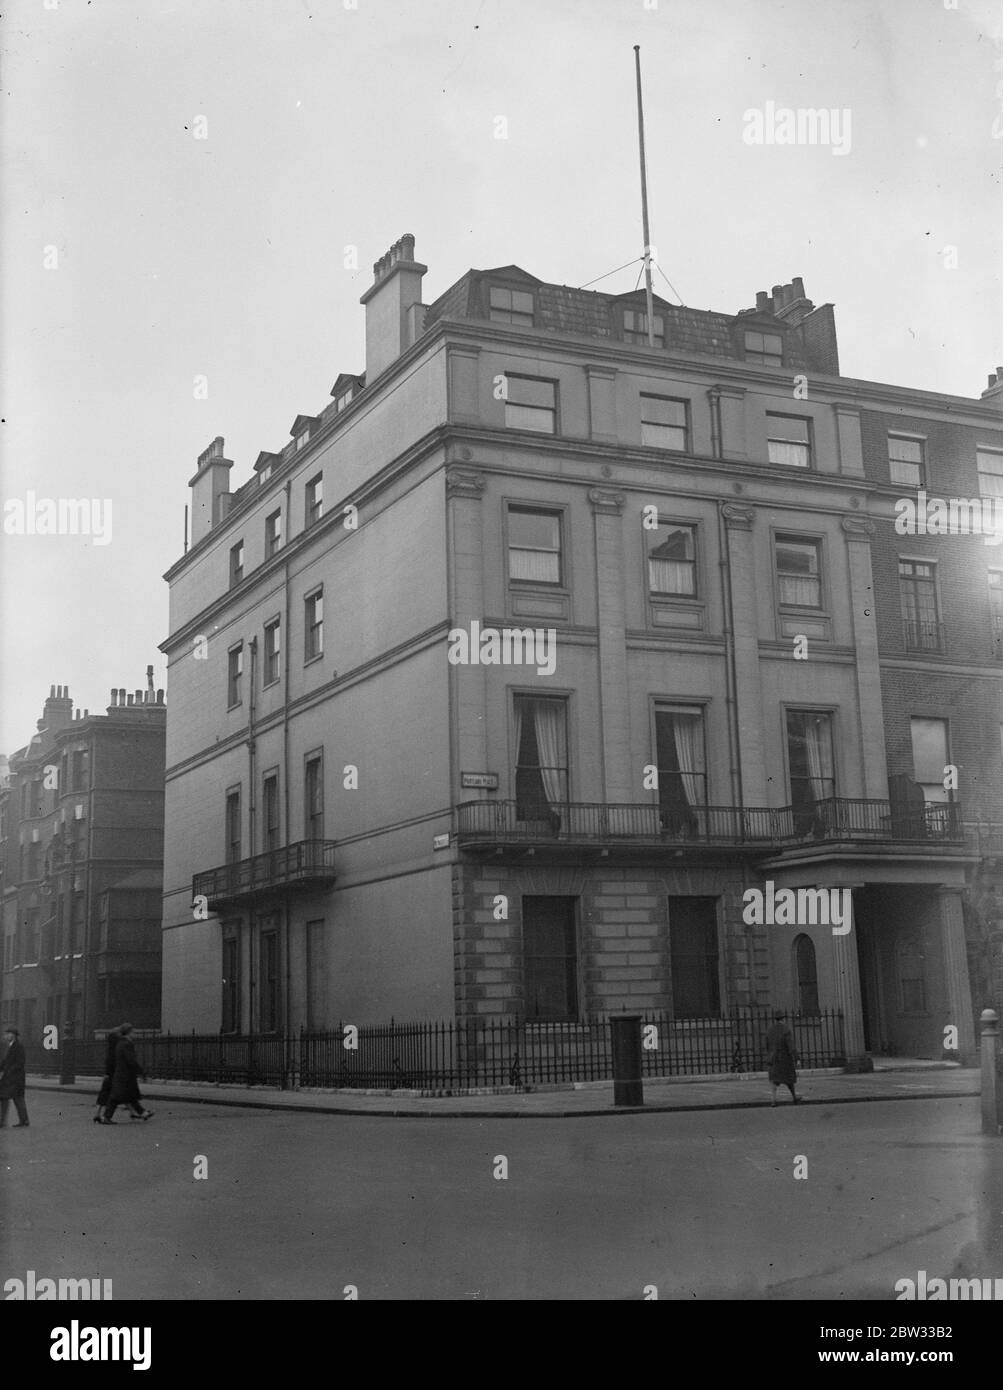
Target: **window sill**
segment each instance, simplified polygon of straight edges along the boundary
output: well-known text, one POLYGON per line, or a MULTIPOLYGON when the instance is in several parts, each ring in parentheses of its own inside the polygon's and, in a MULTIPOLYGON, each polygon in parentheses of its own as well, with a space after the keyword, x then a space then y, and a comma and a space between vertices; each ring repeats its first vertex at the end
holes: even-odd
POLYGON ((304 667, 314 664, 323 660, 324 652, 320 652, 312 656, 305 656, 303 663, 304 667))

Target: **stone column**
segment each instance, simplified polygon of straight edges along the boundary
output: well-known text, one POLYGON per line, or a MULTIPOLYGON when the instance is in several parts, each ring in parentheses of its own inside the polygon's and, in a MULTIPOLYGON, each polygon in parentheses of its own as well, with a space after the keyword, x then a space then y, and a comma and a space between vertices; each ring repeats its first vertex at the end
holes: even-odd
POLYGON ((595 530, 598 642, 603 788, 603 801, 622 802, 640 801, 640 768, 631 767, 631 758, 625 617, 624 568, 622 512, 625 500, 623 493, 602 488, 590 489, 589 498, 593 509, 595 530))
POLYGON ((883 711, 870 540, 875 531, 875 525, 864 516, 843 516, 841 526, 846 539, 850 585, 851 621, 855 651, 855 668, 858 716, 861 730, 860 748, 863 794, 866 798, 887 799, 888 785, 883 716, 883 711))
POLYGON ((756 589, 753 536, 754 508, 729 502, 721 504, 728 550, 737 707, 740 730, 740 757, 743 797, 745 806, 764 806, 768 804, 765 761, 763 699, 760 672, 759 639, 759 613, 756 589))
POLYGON ((588 392, 589 410, 589 432, 591 438, 598 441, 615 443, 619 438, 616 425, 616 369, 587 365, 585 369, 588 392))
POLYGON ((976 1042, 969 976, 961 892, 955 889, 941 888, 937 892, 939 922, 944 962, 944 981, 949 1017, 944 1021, 957 1027, 959 1060, 965 1065, 972 1065, 975 1056, 976 1042))
MULTIPOLYGON (((482 512, 481 502, 485 484, 484 476, 475 468, 450 466, 446 472, 447 519, 451 564, 449 576, 449 609, 451 626, 469 633, 472 620, 484 621, 484 594, 482 512)), ((449 666, 449 682, 453 737, 454 773, 458 782, 460 771, 487 771, 487 742, 486 669, 482 664, 449 666)), ((484 793, 470 792, 460 799, 483 799, 484 793)))
POLYGON ((835 1005, 843 1014, 844 1047, 849 1071, 871 1071, 874 1067, 865 1049, 859 967, 858 944, 855 925, 855 914, 851 892, 851 931, 842 935, 833 935, 833 974, 835 989, 835 1005))

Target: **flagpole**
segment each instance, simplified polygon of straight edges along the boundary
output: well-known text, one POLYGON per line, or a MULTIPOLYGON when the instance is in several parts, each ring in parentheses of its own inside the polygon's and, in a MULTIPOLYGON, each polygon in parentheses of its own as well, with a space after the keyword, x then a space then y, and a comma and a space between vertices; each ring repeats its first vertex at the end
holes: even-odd
POLYGON ((635 56, 637 99, 639 146, 644 254, 643 254, 649 346, 654 346, 654 323, 650 244, 648 212, 645 152, 639 45, 634 45, 635 56))

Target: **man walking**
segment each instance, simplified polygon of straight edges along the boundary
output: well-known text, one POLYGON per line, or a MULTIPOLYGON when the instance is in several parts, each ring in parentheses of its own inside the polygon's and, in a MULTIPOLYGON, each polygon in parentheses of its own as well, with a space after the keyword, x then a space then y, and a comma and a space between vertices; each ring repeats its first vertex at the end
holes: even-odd
POLYGON ((128 1103, 132 1118, 147 1120, 154 1114, 143 1107, 138 1085, 138 1077, 145 1074, 137 1059, 134 1044, 131 1037, 133 1026, 127 1023, 118 1028, 119 1037, 115 1047, 115 1062, 108 1102, 100 1122, 104 1124, 115 1123, 113 1116, 118 1104, 128 1103))
POLYGON ((19 1032, 15 1027, 10 1026, 5 1029, 6 1050, 0 1063, 0 1127, 5 1127, 11 1099, 13 1100, 18 1116, 19 1123, 12 1127, 29 1127, 29 1121, 25 1101, 25 1049, 19 1038, 19 1032))

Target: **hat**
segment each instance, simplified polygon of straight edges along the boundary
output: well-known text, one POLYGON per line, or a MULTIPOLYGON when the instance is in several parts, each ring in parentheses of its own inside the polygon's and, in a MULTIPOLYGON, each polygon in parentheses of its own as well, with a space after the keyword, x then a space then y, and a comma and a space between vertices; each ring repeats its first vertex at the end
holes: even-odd
POLYGON ((133 1031, 133 1025, 130 1023, 124 1023, 116 1030, 123 1036, 133 1031))

